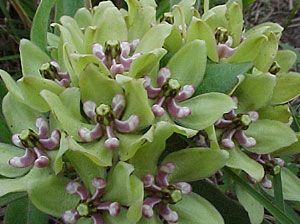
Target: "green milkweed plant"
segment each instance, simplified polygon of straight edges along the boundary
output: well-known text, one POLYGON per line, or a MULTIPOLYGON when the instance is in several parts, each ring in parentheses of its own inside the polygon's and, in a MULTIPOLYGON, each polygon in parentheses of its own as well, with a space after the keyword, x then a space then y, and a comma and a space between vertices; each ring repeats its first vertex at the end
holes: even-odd
POLYGON ((48 32, 45 47, 39 41, 21 39, 20 46, 22 77, 16 81, 5 71, 0 70, 0 74, 8 90, 2 104, 3 114, 12 133, 11 144, 0 143, 0 196, 26 191, 30 201, 37 209, 67 224, 81 223, 108 224, 164 224, 216 224, 231 223, 214 201, 205 199, 199 189, 206 179, 207 187, 216 188, 225 193, 231 191, 248 214, 248 222, 254 224, 263 223, 265 209, 281 223, 298 223, 295 214, 288 216, 286 201, 300 201, 300 181, 291 169, 286 156, 300 153, 299 136, 291 127, 293 116, 288 103, 300 94, 300 74, 290 71, 297 57, 291 50, 279 50, 278 45, 283 29, 280 25, 269 22, 247 29, 244 25, 241 1, 232 1, 210 9, 206 6, 202 15, 195 9, 193 0, 181 1, 157 18, 155 0, 126 0, 128 10, 117 8, 111 1, 105 1, 90 9, 80 8, 73 17, 63 15, 58 22, 50 24, 55 32, 48 32))

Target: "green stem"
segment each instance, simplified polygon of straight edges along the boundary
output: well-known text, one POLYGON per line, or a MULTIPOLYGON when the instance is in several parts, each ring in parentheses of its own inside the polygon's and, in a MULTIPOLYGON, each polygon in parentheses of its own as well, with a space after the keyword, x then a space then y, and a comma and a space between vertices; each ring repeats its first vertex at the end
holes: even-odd
POLYGON ((203 9, 204 9, 204 13, 207 13, 208 9, 209 11, 209 7, 210 1, 208 0, 204 0, 204 4, 203 9))
POLYGON ((275 174, 273 178, 274 197, 275 201, 275 205, 277 205, 284 213, 285 211, 283 195, 282 187, 281 172, 280 172, 276 174, 275 174))
POLYGON ((255 199, 265 207, 281 224, 296 224, 297 222, 298 221, 294 221, 292 217, 288 217, 285 213, 270 201, 269 199, 262 195, 258 192, 243 179, 236 174, 229 168, 225 167, 227 168, 224 168, 225 172, 238 184, 245 190, 255 199))

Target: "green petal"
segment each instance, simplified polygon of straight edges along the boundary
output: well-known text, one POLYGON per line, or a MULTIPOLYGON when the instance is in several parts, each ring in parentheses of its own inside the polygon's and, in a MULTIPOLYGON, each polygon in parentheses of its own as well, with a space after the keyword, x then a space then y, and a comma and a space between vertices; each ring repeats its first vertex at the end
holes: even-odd
POLYGON ((203 20, 193 17, 192 21, 187 32, 187 42, 193 41, 193 40, 197 39, 205 41, 207 49, 207 54, 210 59, 215 62, 219 62, 219 58, 217 50, 217 46, 214 33, 213 32, 207 23, 203 20))
POLYGON ((170 182, 185 181, 194 181, 206 178, 211 176, 225 165, 229 157, 228 151, 222 150, 214 150, 206 148, 187 148, 189 149, 184 149, 170 154, 163 160, 162 164, 169 162, 176 163, 176 168, 169 178, 170 182), (214 161, 213 163, 210 161, 214 161))
POLYGON ((159 48, 152 51, 146 53, 134 60, 130 68, 129 72, 129 76, 135 78, 139 78, 144 76, 150 72, 157 66, 158 66, 160 61, 162 58, 167 52, 165 49, 159 48))
POLYGON ((288 126, 278 121, 272 120, 259 120, 256 122, 251 124, 249 128, 245 132, 247 136, 255 137, 257 143, 255 147, 247 148, 248 151, 254 152, 260 154, 265 154, 270 153, 282 148, 290 145, 297 141, 296 135, 292 129, 288 126))
POLYGON ((240 169, 244 171, 257 181, 261 181, 265 174, 263 166, 252 159, 238 148, 233 148, 235 149, 228 150, 229 154, 229 159, 226 164, 229 167, 237 169, 240 169))
POLYGON ((78 129, 83 126, 91 128, 93 126, 86 124, 84 124, 74 116, 70 110, 64 105, 63 104, 61 100, 58 96, 51 92, 46 90, 41 91, 41 96, 46 100, 50 107, 52 112, 55 116, 56 118, 59 122, 63 130, 67 132, 70 135, 76 138, 77 140, 78 136, 78 129))
POLYGON ((198 87, 196 91, 196 95, 202 94, 203 93, 214 92, 218 92, 226 94, 230 94, 236 87, 239 83, 239 76, 243 75, 252 67, 252 63, 231 64, 225 63, 221 63, 217 64, 208 64, 206 70, 203 81, 201 83, 198 87))
POLYGON ((27 173, 30 168, 17 168, 13 167, 8 163, 10 159, 16 156, 24 156, 22 155, 26 152, 24 150, 8 144, 0 143, 0 155, 1 153, 0 162, 0 175, 3 176, 10 178, 14 178, 17 177, 22 176, 26 173, 27 173))
POLYGON ((139 45, 137 47, 136 52, 145 53, 153 50, 162 47, 164 43, 166 38, 170 35, 172 27, 170 24, 159 24, 159 25, 152 27, 143 37, 140 41, 139 45))
POLYGON ((99 25, 95 34, 95 42, 100 43, 102 46, 105 42, 106 41, 111 40, 126 41, 127 39, 127 29, 125 21, 122 15, 119 10, 115 7, 108 7, 104 10, 101 21, 100 19, 99 21, 99 25))
POLYGON ((276 86, 275 86, 273 95, 272 99, 272 103, 275 104, 282 104, 287 102, 295 98, 300 95, 300 73, 291 72, 286 74, 282 73, 277 75, 276 78, 276 86))
POLYGON ((34 44, 30 41, 23 38, 20 42, 20 53, 21 59, 22 73, 24 77, 27 76, 35 76, 39 77, 41 76, 39 70, 44 63, 48 63, 51 60, 47 54, 34 44))
POLYGON ((167 122, 162 121, 153 125, 151 130, 154 134, 152 141, 148 142, 141 147, 130 161, 130 163, 134 165, 135 169, 134 174, 139 177, 141 177, 149 173, 154 174, 156 173, 157 166, 159 158, 165 149, 166 144, 166 140, 174 133, 178 133, 186 136, 191 137, 197 134, 197 131, 192 130, 181 127, 167 122))
POLYGON ((178 119, 175 118, 176 122, 188 128, 191 128, 196 130, 200 130, 204 129, 213 124, 220 118, 221 118, 223 114, 228 112, 236 107, 234 101, 228 96, 224 94, 218 93, 208 93, 199 95, 183 102, 178 105, 183 106, 190 108, 192 111, 191 115, 187 116, 186 118, 178 119))
POLYGON ((252 62, 256 59, 259 53, 259 51, 255 50, 254 52, 253 49, 261 49, 261 46, 267 41, 267 37, 263 35, 258 36, 250 37, 241 43, 237 48, 232 56, 225 60, 226 62, 231 63, 235 63, 252 62))
POLYGON ((41 113, 40 113, 36 111, 24 104, 18 101, 14 98, 14 96, 9 93, 3 98, 2 107, 4 116, 8 126, 12 133, 20 133, 22 130, 29 129, 35 130, 36 128, 35 124, 37 117, 41 117, 41 113))
POLYGON ((100 72, 99 71, 96 66, 92 65, 90 65, 80 74, 79 85, 81 93, 81 98, 83 102, 90 100, 94 102, 98 105, 102 104, 106 104, 111 105, 111 102, 114 96, 119 93, 123 93, 121 87, 117 84, 115 80, 109 78, 109 77, 105 76, 100 72))
POLYGON ((280 72, 284 72, 283 73, 287 72, 292 68, 295 63, 297 59, 297 57, 296 53, 290 50, 279 50, 277 53, 275 60, 279 65, 280 67, 280 72))
POLYGON ((238 87, 234 93, 234 94, 238 99, 238 110, 243 112, 247 112, 251 110, 257 110, 265 106, 270 102, 273 92, 274 87, 276 83, 276 79, 273 75, 266 73, 267 74, 252 75, 248 74, 244 80, 238 87))
POLYGON ((261 224, 264 218, 264 207, 255 199, 249 194, 241 187, 238 185, 236 185, 236 194, 240 203, 242 204, 245 209, 248 213, 249 219, 250 217, 251 224, 261 224))
POLYGON ((154 116, 149 105, 147 93, 143 85, 143 81, 142 80, 138 80, 132 79, 132 80, 125 83, 123 87, 124 87, 126 100, 126 108, 124 114, 122 118, 123 120, 128 118, 132 115, 137 115, 139 118, 139 129, 144 128, 152 124, 154 120, 154 116))
POLYGON ((192 193, 191 194, 183 196, 183 200, 178 203, 169 207, 173 209, 178 213, 179 217, 178 224, 224 224, 224 220, 220 214, 213 205, 208 202, 207 200, 196 194, 192 193))
POLYGON ((281 170, 281 174, 283 187, 283 195, 285 200, 298 201, 300 201, 300 179, 292 172, 286 168, 282 168, 281 170))
POLYGON ((178 80, 182 86, 187 84, 191 85, 198 86, 202 80, 206 69, 207 53, 205 42, 200 40, 195 40, 186 44, 172 57, 167 65, 167 67, 171 70, 172 78, 178 80))

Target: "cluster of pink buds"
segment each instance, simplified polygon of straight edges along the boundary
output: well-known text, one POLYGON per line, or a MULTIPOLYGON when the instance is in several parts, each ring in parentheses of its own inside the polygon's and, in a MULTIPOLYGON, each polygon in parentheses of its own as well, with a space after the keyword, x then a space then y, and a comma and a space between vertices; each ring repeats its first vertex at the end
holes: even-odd
POLYGON ((226 29, 222 28, 217 28, 217 30, 215 34, 215 36, 217 43, 217 48, 218 54, 220 59, 230 57, 235 51, 235 49, 231 47, 233 43, 233 41, 232 37, 228 35, 228 31, 226 29))
MULTIPOLYGON (((267 174, 273 175, 278 173, 280 170, 285 164, 284 160, 283 160, 279 158, 275 158, 269 154, 258 154, 252 153, 251 152, 250 157, 259 163, 263 166, 265 171, 265 175, 262 180, 261 183, 263 187, 267 189, 271 189, 272 187, 272 182, 269 178, 268 180, 267 174)), ((249 180, 254 183, 256 183, 256 182, 252 177, 248 176, 249 180)))
POLYGON ((236 110, 233 110, 228 113, 224 114, 222 118, 215 123, 215 126, 220 129, 224 129, 221 140, 221 145, 226 148, 231 149, 235 147, 235 143, 234 140, 235 140, 243 147, 247 148, 254 147, 256 144, 256 140, 252 137, 250 137, 246 136, 245 131, 249 126, 251 123, 257 121, 259 117, 258 113, 255 111, 251 111, 245 114, 238 114, 237 115, 236 110))
POLYGON ((158 214, 168 223, 176 223, 179 218, 177 212, 173 211, 169 206, 169 204, 175 204, 182 200, 182 194, 186 194, 191 193, 192 189, 191 185, 185 182, 179 182, 174 184, 170 184, 168 180, 169 175, 176 169, 175 163, 167 163, 159 167, 156 177, 150 174, 144 176, 143 181, 144 185, 147 195, 143 203, 142 213, 145 218, 149 218, 153 217, 154 213, 154 209, 156 209, 158 214))
POLYGON ((66 191, 70 194, 76 194, 80 197, 80 201, 76 208, 65 212, 62 217, 63 221, 67 224, 73 224, 77 222, 81 217, 91 217, 94 224, 104 224, 104 221, 102 217, 102 212, 107 211, 112 216, 116 216, 120 213, 121 207, 119 203, 117 202, 102 201, 101 199, 105 191, 106 186, 106 182, 103 178, 99 177, 95 177, 92 181, 92 185, 94 186, 96 190, 92 196, 89 192, 84 186, 77 182, 72 182, 68 183, 66 187, 66 191))
POLYGON ((66 72, 62 72, 60 67, 58 63, 55 61, 51 61, 51 62, 43 64, 40 69, 40 72, 42 76, 46 79, 52 80, 54 81, 60 85, 67 88, 68 87, 70 86, 70 82, 71 82, 69 74, 66 72))
POLYGON ((86 142, 90 142, 99 139, 103 136, 106 135, 107 138, 104 144, 105 147, 109 149, 114 149, 119 147, 119 139, 115 136, 115 132, 126 133, 130 133, 136 130, 139 124, 139 117, 136 115, 131 115, 128 119, 124 121, 120 120, 125 108, 126 104, 125 98, 122 94, 118 94, 113 98, 111 106, 104 104, 97 106, 93 101, 88 101, 83 104, 83 109, 85 113, 92 121, 96 123, 96 126, 91 130, 83 127, 79 129, 78 133, 81 139, 86 142))
POLYGON ((57 148, 60 142, 60 131, 56 130, 56 129, 52 131, 50 137, 48 136, 49 132, 49 128, 48 123, 44 118, 38 118, 36 121, 36 126, 38 129, 38 133, 35 133, 32 129, 24 130, 19 134, 13 134, 12 139, 13 144, 21 148, 25 149, 25 155, 21 157, 14 157, 9 160, 9 164, 15 167, 22 168, 30 166, 33 164, 39 168, 43 168, 49 165, 49 159, 46 152, 48 150, 52 150, 57 148))
POLYGON ((97 43, 93 45, 93 54, 102 61, 105 66, 110 70, 112 77, 115 77, 116 74, 122 74, 127 71, 129 71, 131 65, 133 61, 141 55, 140 53, 134 53, 134 52, 136 48, 139 43, 139 40, 135 40, 130 43, 128 42, 122 42, 110 40, 106 42, 104 47, 101 45, 97 43))
POLYGON ((156 99, 156 103, 152 107, 152 111, 156 117, 160 117, 164 115, 165 109, 174 117, 178 118, 182 118, 186 117, 192 113, 191 109, 187 107, 182 107, 176 104, 177 102, 181 102, 188 99, 192 97, 195 91, 194 87, 191 85, 186 85, 182 87, 176 79, 172 79, 170 70, 167 68, 163 68, 159 71, 156 83, 157 83, 157 87, 152 86, 150 77, 146 76, 144 78, 144 86, 150 99, 156 99))

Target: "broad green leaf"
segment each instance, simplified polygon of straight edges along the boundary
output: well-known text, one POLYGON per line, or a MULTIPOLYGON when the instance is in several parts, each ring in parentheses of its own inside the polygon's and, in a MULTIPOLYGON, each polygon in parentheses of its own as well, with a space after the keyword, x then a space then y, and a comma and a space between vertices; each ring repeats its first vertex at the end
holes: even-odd
POLYGON ((263 72, 268 72, 276 56, 278 49, 278 45, 279 41, 277 36, 273 33, 272 32, 268 35, 267 36, 268 40, 264 42, 259 51, 259 53, 256 59, 255 60, 255 64, 254 66, 259 70, 263 72))
POLYGON ((30 186, 28 190, 28 194, 30 199, 35 206, 40 210, 48 214, 52 215, 56 217, 60 217, 66 211, 75 208, 79 200, 79 196, 75 195, 68 194, 65 189, 66 185, 70 180, 66 178, 57 176, 50 175, 48 177, 34 181, 30 186))
POLYGON ((160 24, 156 26, 153 26, 143 37, 140 41, 139 45, 137 47, 136 52, 145 53, 153 50, 162 47, 164 43, 166 38, 170 35, 172 28, 173 27, 169 24, 160 24))
POLYGON ((213 32, 207 23, 203 20, 193 17, 192 21, 187 32, 187 42, 194 41, 192 40, 199 39, 205 41, 205 42, 207 49, 207 54, 210 59, 215 62, 219 62, 219 58, 217 50, 217 46, 214 33, 213 32))
POLYGON ((66 90, 59 95, 62 102, 72 113, 74 117, 75 117, 79 120, 81 120, 83 119, 80 112, 80 92, 79 88, 71 87, 66 89, 64 89, 66 90))
POLYGON ((292 68, 296 61, 297 57, 296 53, 290 50, 279 50, 277 53, 275 60, 279 65, 280 67, 280 72, 284 72, 283 73, 287 72, 292 68))
POLYGON ((70 162, 76 171, 76 172, 84 183, 85 186, 87 186, 91 193, 92 192, 96 189, 95 188, 92 184, 92 181, 94 177, 105 177, 105 168, 101 167, 97 165, 88 158, 78 151, 68 151, 66 155, 67 160, 70 162))
POLYGON ((17 168, 13 167, 8 163, 10 159, 16 156, 23 156, 23 155, 25 152, 25 150, 15 147, 15 146, 2 143, 0 143, 0 156, 1 154, 0 161, 0 175, 3 176, 10 178, 14 178, 17 177, 22 176, 26 173, 27 173, 30 168, 17 168))
POLYGON ((196 194, 192 193, 191 194, 183 196, 183 200, 176 204, 169 206, 173 209, 178 213, 179 217, 178 224, 208 224, 206 223, 213 224, 224 224, 224 221, 222 217, 213 205, 208 202, 207 200, 196 194))
MULTIPOLYGON (((93 18, 90 12, 87 8, 82 8, 78 9, 74 16, 74 18, 78 24, 80 28, 85 28, 92 25, 92 22, 93 18)), ((62 2, 64 1, 62 0, 61 0, 62 2)))
POLYGON ((14 96, 9 93, 3 98, 2 107, 3 113, 8 126, 12 133, 20 133, 21 131, 29 128, 35 130, 36 128, 35 124, 37 117, 41 117, 41 113, 40 113, 36 111, 24 104, 15 99, 14 96))
POLYGON ((199 40, 195 40, 189 43, 188 43, 177 52, 171 59, 167 65, 171 72, 173 79, 177 79, 181 85, 187 85, 185 84, 191 85, 198 86, 202 80, 205 72, 206 67, 207 55, 207 50, 204 41, 199 40))
POLYGON ((203 81, 201 83, 198 87, 195 94, 198 95, 203 93, 214 92, 218 92, 228 94, 232 91, 239 82, 238 76, 240 76, 244 74, 252 67, 252 63, 231 64, 221 63, 219 64, 208 64, 206 70, 203 81))
POLYGON ((55 12, 56 17, 56 21, 60 21, 59 20, 63 15, 68 16, 74 16, 74 15, 78 9, 84 6, 84 0, 57 0, 56 3, 56 14, 55 12))
POLYGON ((162 58, 167 52, 165 49, 159 48, 152 51, 146 53, 134 60, 130 68, 129 72, 129 76, 135 78, 139 78, 144 76, 150 72, 151 72, 154 67, 155 69, 155 66, 159 65, 159 63, 162 58))
POLYGON ((168 50, 168 52, 173 54, 178 51, 181 47, 183 43, 182 36, 181 32, 178 27, 174 26, 173 25, 171 32, 169 36, 165 39, 164 48, 168 50))
POLYGON ((172 162, 176 164, 176 168, 174 172, 170 175, 169 179, 171 182, 184 181, 195 181, 209 177, 224 166, 228 160, 229 156, 228 152, 223 150, 214 150, 207 148, 187 148, 189 149, 184 149, 170 154, 165 157, 162 163, 163 164, 168 162, 172 162), (211 161, 215 161, 212 163, 211 161))
POLYGON ((53 114, 54 114, 56 118, 59 122, 63 130, 67 132, 70 135, 76 138, 78 138, 78 129, 83 126, 90 127, 92 125, 84 124, 77 119, 68 108, 64 105, 63 104, 61 100, 58 96, 51 92, 46 90, 41 91, 41 95, 46 101, 49 105, 53 114))
POLYGON ((178 133, 184 135, 188 137, 192 137, 198 133, 193 130, 184 128, 180 126, 163 121, 161 121, 151 126, 153 127, 150 129, 153 133, 153 141, 148 142, 141 147, 130 161, 130 163, 134 165, 135 169, 134 174, 139 177, 141 177, 149 173, 154 174, 156 173, 157 166, 159 158, 165 149, 166 144, 166 140, 174 133, 178 133))
POLYGON ((181 119, 176 119, 175 117, 176 122, 185 127, 197 130, 202 130, 215 123, 218 119, 222 117, 223 114, 228 112, 236 107, 234 101, 228 96, 224 94, 218 93, 207 93, 205 94, 199 95, 183 102, 178 104, 181 106, 189 107, 192 111, 191 115, 181 119))
POLYGON ((246 149, 249 151, 254 152, 260 154, 265 154, 270 153, 282 148, 290 145, 297 141, 297 138, 293 130, 288 126, 278 121, 272 120, 258 120, 250 125, 250 127, 244 132, 249 136, 255 138, 257 142, 256 146, 246 149))
POLYGON ((250 220, 251 220, 251 224, 261 224, 264 218, 264 207, 256 200, 246 191, 241 187, 238 185, 237 184, 235 190, 238 199, 240 203, 241 203, 248 213, 250 220))
POLYGON ((281 171, 282 182, 283 188, 283 195, 285 200, 298 201, 300 201, 300 179, 292 172, 286 168, 282 168, 281 171))
POLYGON ((156 215, 155 214, 152 218, 148 219, 149 218, 144 218, 144 217, 137 223, 139 224, 161 224, 163 223, 161 219, 156 215))
POLYGON ((147 92, 144 88, 142 80, 138 80, 132 79, 132 80, 124 84, 125 95, 126 99, 126 108, 123 116, 122 119, 126 119, 130 117, 130 116, 134 114, 138 116, 139 118, 139 128, 144 128, 152 124, 154 120, 154 116, 151 110, 148 100, 147 92))
POLYGON ((294 155, 300 153, 300 133, 296 133, 296 134, 298 141, 286 147, 280 149, 273 153, 271 154, 275 156, 294 155))
POLYGON ((51 60, 47 54, 40 48, 30 41, 23 38, 20 42, 20 55, 21 59, 22 73, 24 77, 27 76, 35 76, 40 77, 40 71, 39 71, 42 65, 51 61, 51 60))
POLYGON ((203 14, 202 18, 206 21, 211 28, 213 30, 214 30, 219 27, 224 27, 224 28, 228 27, 228 21, 225 16, 226 14, 227 8, 225 4, 223 5, 219 5, 212 8, 207 12, 203 14))
POLYGON ((284 73, 276 75, 276 83, 272 99, 272 103, 275 104, 282 104, 287 102, 295 98, 299 95, 300 95, 300 73, 292 72, 285 74, 284 73))
POLYGON ((288 106, 289 105, 277 105, 275 106, 270 106, 264 107, 258 111, 260 120, 261 119, 265 119, 276 120, 285 123, 290 123, 292 119, 292 115, 288 106))
POLYGON ((244 26, 243 13, 242 7, 236 2, 233 2, 229 7, 226 13, 226 17, 228 20, 228 30, 233 39, 233 47, 235 47, 240 43, 243 30, 244 26))
POLYGON ((0 205, 3 206, 4 206, 18 199, 26 197, 27 194, 24 192, 17 192, 19 193, 14 193, 6 194, 6 195, 1 197, 0 200, 0 205))
POLYGON ((93 17, 93 21, 92 25, 98 27, 100 26, 103 21, 105 17, 103 16, 105 16, 104 12, 109 8, 111 8, 111 7, 115 9, 113 2, 109 1, 101 1, 98 6, 95 6, 94 9, 93 17))
POLYGON ((96 66, 92 65, 89 65, 80 75, 79 81, 79 85, 81 94, 81 98, 83 102, 90 100, 94 102, 98 105, 102 104, 106 104, 111 105, 111 102, 114 96, 119 93, 123 93, 121 87, 117 84, 115 80, 109 78, 109 77, 105 76, 100 72, 99 71, 96 66))
POLYGON ((49 221, 48 215, 43 213, 36 208, 28 199, 29 198, 25 197, 17 200, 9 204, 6 209, 4 219, 4 223, 9 224, 14 224, 18 223, 27 224, 47 224, 49 221))
POLYGON ((55 94, 59 94, 63 92, 64 88, 56 83, 54 81, 32 76, 27 76, 18 82, 19 87, 22 92, 26 104, 34 109, 38 111, 44 112, 48 112, 49 111, 49 107, 47 103, 40 94, 41 91, 44 90, 50 91, 55 94))
POLYGON ((245 34, 245 37, 248 38, 258 35, 261 35, 270 32, 272 32, 276 34, 280 34, 283 30, 284 28, 277 23, 270 22, 266 22, 255 26, 247 31, 245 34))
POLYGON ((52 8, 57 0, 41 0, 41 1, 37 9, 36 13, 34 17, 30 36, 33 43, 34 43, 43 50, 45 51, 47 46, 47 33, 49 25, 49 19, 52 8))
POLYGON ((103 45, 106 42, 104 41, 113 40, 126 41, 127 39, 127 29, 125 21, 122 15, 119 10, 115 7, 108 7, 103 13, 102 20, 99 21, 99 25, 97 30, 95 34, 95 42, 99 43, 103 45))
POLYGON ((8 91, 15 97, 20 101, 24 101, 26 99, 24 99, 22 91, 20 89, 13 78, 5 71, 0 69, 0 76, 4 83, 8 91))
POLYGON ((226 164, 229 167, 236 169, 240 169, 244 171, 248 174, 253 178, 259 182, 260 181, 261 181, 265 174, 263 166, 252 159, 246 154, 238 148, 233 148, 235 149, 228 150, 229 154, 229 159, 226 164))
POLYGON ((68 139, 66 137, 66 133, 64 132, 61 133, 60 143, 58 151, 54 160, 53 167, 54 171, 56 175, 62 171, 63 167, 63 157, 65 153, 69 150, 68 139))
POLYGON ((259 53, 259 51, 257 50, 253 51, 253 49, 261 49, 261 46, 267 41, 267 37, 263 35, 257 36, 259 35, 252 37, 251 37, 242 42, 236 49, 234 54, 230 57, 225 60, 226 62, 231 63, 235 63, 252 62, 256 59, 259 53))
POLYGON ((132 193, 131 198, 132 196, 132 202, 130 208, 128 209, 127 216, 128 219, 135 222, 135 223, 141 219, 142 215, 142 207, 144 199, 144 185, 142 181, 137 177, 133 175, 130 178, 132 189, 132 193))
POLYGON ((104 213, 104 219, 105 223, 112 224, 118 224, 123 223, 130 224, 134 224, 137 222, 131 221, 129 220, 126 214, 126 210, 125 209, 121 209, 121 211, 119 215, 117 216, 112 216, 108 213, 104 213))
POLYGON ((238 87, 234 93, 234 94, 238 99, 238 110, 243 112, 247 112, 251 110, 257 110, 265 106, 270 102, 273 92, 274 87, 276 83, 276 78, 272 75, 268 73, 264 74, 254 75, 249 74, 246 77, 243 81, 238 87))

